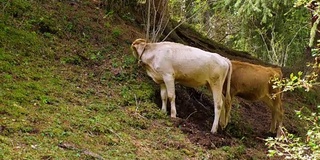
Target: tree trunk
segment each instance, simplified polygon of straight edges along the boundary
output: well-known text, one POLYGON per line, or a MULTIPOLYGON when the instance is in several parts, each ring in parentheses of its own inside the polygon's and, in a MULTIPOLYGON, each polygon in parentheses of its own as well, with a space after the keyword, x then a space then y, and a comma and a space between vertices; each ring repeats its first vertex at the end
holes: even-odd
MULTIPOLYGON (((156 36, 160 39, 166 37, 168 38, 166 40, 180 43, 195 47, 211 52, 220 54, 230 59, 245 61, 256 64, 263 64, 269 66, 273 66, 269 64, 251 56, 249 53, 241 51, 237 51, 229 48, 212 40, 202 36, 201 34, 188 26, 183 24, 182 25, 174 21, 169 18, 168 9, 168 0, 150 0, 151 3, 154 4, 151 8, 151 27, 157 27, 154 22, 159 23, 162 17, 162 23, 168 21, 167 25, 162 24, 163 33, 156 36), (155 15, 156 17, 152 16, 155 15)), ((148 10, 148 0, 147 3, 140 6, 139 13, 136 13, 137 20, 140 25, 145 23, 139 16, 143 17, 148 10)))
MULTIPOLYGON (((319 23, 316 28, 317 28, 314 37, 315 35, 313 42, 314 43, 310 45, 312 46, 308 46, 306 47, 305 56, 306 60, 310 62, 311 61, 313 61, 312 52, 310 51, 314 48, 320 49, 318 43, 319 38, 320 40, 320 31, 319 33, 320 27, 320 23, 319 23)), ((318 8, 318 6, 317 1, 312 1, 308 7, 311 11, 311 27, 313 26, 319 17, 314 13, 318 8)))
POLYGON ((147 23, 149 24, 148 29, 150 29, 150 32, 146 34, 150 34, 150 40, 151 42, 155 42, 158 41, 163 32, 164 32, 167 25, 169 21, 170 16, 168 11, 168 0, 147 0, 148 7, 145 7, 150 10, 150 13, 148 13, 150 17, 149 21, 147 23))
POLYGON ((192 17, 191 19, 193 12, 193 0, 186 0, 185 3, 185 13, 186 11, 185 16, 186 21, 190 24, 192 23, 192 17))

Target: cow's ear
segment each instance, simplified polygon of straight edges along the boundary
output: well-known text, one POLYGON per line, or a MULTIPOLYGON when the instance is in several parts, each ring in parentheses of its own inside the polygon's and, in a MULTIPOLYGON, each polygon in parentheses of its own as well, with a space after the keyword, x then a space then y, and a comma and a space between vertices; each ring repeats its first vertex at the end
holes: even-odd
POLYGON ((144 51, 146 47, 147 43, 148 42, 144 39, 143 39, 139 38, 141 39, 137 39, 132 43, 131 48, 133 52, 133 55, 136 57, 134 58, 139 58, 140 56, 144 51))
POLYGON ((140 57, 138 56, 138 52, 136 47, 133 43, 131 46, 131 48, 132 52, 135 58, 136 58, 140 57))
POLYGON ((133 46, 136 50, 138 55, 141 55, 143 51, 144 51, 147 44, 146 42, 139 42, 141 43, 137 43, 133 44, 133 46))

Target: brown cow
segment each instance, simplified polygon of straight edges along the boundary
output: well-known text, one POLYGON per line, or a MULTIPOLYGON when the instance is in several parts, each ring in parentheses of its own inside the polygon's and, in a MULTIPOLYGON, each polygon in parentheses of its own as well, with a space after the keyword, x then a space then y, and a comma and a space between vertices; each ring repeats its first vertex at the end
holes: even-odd
MULTIPOLYGON (((271 125, 270 132, 275 133, 277 127, 277 136, 280 136, 282 132, 281 131, 282 124, 284 111, 282 107, 280 90, 279 88, 275 89, 272 87, 272 83, 270 83, 270 79, 274 77, 282 78, 282 73, 280 68, 276 68, 266 67, 238 61, 231 61, 232 65, 232 70, 230 94, 232 100, 236 96, 252 101, 256 101, 260 100, 267 104, 267 106, 271 109, 272 115, 272 120, 271 125), (276 93, 275 97, 272 96, 276 93)), ((225 108, 226 110, 220 116, 224 116, 225 113, 225 124, 227 124, 230 118, 231 105, 226 105, 225 108)))

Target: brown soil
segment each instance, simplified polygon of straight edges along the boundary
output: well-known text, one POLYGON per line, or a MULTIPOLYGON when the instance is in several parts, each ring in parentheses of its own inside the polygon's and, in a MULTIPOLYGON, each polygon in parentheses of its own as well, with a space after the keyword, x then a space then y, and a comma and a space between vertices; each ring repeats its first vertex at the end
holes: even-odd
MULTIPOLYGON (((234 101, 231 113, 231 121, 225 130, 220 130, 216 135, 210 132, 212 126, 214 114, 214 104, 210 94, 205 94, 201 91, 176 85, 176 101, 178 118, 173 119, 174 125, 179 128, 186 134, 192 143, 202 146, 207 149, 212 149, 242 144, 246 146, 246 152, 241 159, 249 159, 252 154, 257 150, 267 150, 263 139, 272 135, 268 133, 271 119, 271 114, 268 108, 262 102, 251 102, 238 98, 234 101)), ((110 40, 110 42, 104 38, 112 33, 114 28, 104 28, 105 23, 102 17, 105 13, 101 10, 96 9, 97 5, 93 3, 88 6, 74 4, 73 9, 68 17, 71 19, 85 15, 92 19, 96 19, 96 25, 90 21, 80 21, 74 26, 81 29, 74 31, 78 34, 82 34, 81 27, 89 25, 93 27, 94 31, 88 33, 92 39, 97 48, 101 46, 108 45, 112 47, 117 47, 121 45, 127 47, 124 54, 128 54, 130 51, 129 46, 135 38, 143 37, 144 33, 141 29, 138 29, 137 24, 129 24, 124 22, 116 15, 109 17, 112 24, 124 32, 117 38, 117 42, 110 40), (126 43, 125 46, 119 42, 126 43), (105 33, 100 31, 105 31, 105 33)), ((241 52, 228 49, 209 40, 199 40, 200 35, 182 26, 177 29, 177 33, 190 45, 210 51, 214 51, 232 59, 247 61, 252 63, 265 64, 259 60, 254 59, 250 56, 241 52)), ((82 58, 87 59, 84 50, 76 45, 70 45, 68 49, 80 52, 70 54, 76 54, 82 58)), ((287 121, 285 117, 284 125, 292 133, 299 133, 295 129, 296 122, 287 121)), ((160 91, 156 90, 155 102, 161 107, 160 91)), ((79 41, 71 33, 68 42, 71 44, 75 41, 79 41)), ((107 68, 109 63, 99 64, 104 66, 100 66, 101 70, 107 68)), ((294 114, 291 108, 291 112, 286 117, 290 117, 294 114)), ((111 51, 109 57, 115 54, 111 51)), ((265 156, 260 159, 268 159, 265 156)), ((289 99, 285 100, 289 103, 289 99)), ((92 70, 98 70, 96 68, 92 70)))
MULTIPOLYGON (((173 119, 174 124, 184 132, 192 143, 203 146, 204 148, 211 149, 242 144, 246 146, 247 152, 243 158, 250 157, 252 151, 248 151, 251 149, 255 150, 256 149, 268 151, 263 139, 275 135, 268 132, 271 121, 271 113, 265 104, 261 102, 252 102, 239 98, 234 99, 231 114, 231 121, 225 130, 221 130, 220 128, 218 134, 212 134, 210 131, 213 123, 214 111, 213 107, 214 105, 211 95, 202 92, 198 90, 177 85, 176 86, 176 102, 178 118, 173 119)), ((161 105, 161 101, 159 91, 157 89, 156 102, 160 109, 161 105)), ((293 125, 285 126, 290 132, 296 132, 293 125)), ((286 117, 284 121, 286 125, 286 117)))
MULTIPOLYGON (((246 149, 245 153, 234 159, 252 159, 253 155, 257 158, 256 151, 268 151, 263 139, 273 135, 268 132, 271 120, 271 114, 268 108, 262 102, 251 102, 238 98, 234 100, 231 112, 231 121, 225 130, 221 130, 216 134, 212 134, 210 131, 213 123, 214 113, 212 96, 201 91, 176 85, 176 101, 178 118, 172 120, 175 126, 185 133, 191 142, 206 149, 213 149, 228 146, 237 146, 244 145, 246 149)), ((86 50, 87 45, 79 45, 79 35, 86 33, 90 37, 90 43, 94 44, 97 50, 103 47, 111 49, 105 52, 108 52, 104 61, 93 63, 88 63, 87 67, 91 66, 96 75, 101 75, 109 67, 115 75, 121 72, 111 67, 111 57, 118 53, 118 50, 123 46, 123 54, 132 54, 129 47, 133 40, 137 38, 144 37, 144 32, 141 27, 142 24, 128 21, 124 21, 116 14, 107 17, 104 9, 97 9, 97 7, 103 7, 93 1, 86 5, 76 1, 70 5, 70 11, 66 12, 57 5, 44 5, 49 11, 60 13, 55 15, 59 15, 62 11, 74 26, 73 32, 66 31, 65 35, 67 39, 61 39, 66 46, 62 48, 60 52, 65 54, 57 55, 57 59, 63 57, 73 57, 76 55, 85 60, 89 60, 86 50), (85 26, 89 26, 93 29, 87 31, 85 26), (120 35, 111 35, 118 30, 120 35), (107 27, 109 25, 113 27, 107 27)), ((240 51, 235 51, 224 46, 207 39, 200 39, 201 35, 188 28, 182 26, 177 29, 177 33, 188 45, 214 52, 216 52, 231 59, 235 59, 263 65, 265 63, 250 56, 250 55, 240 51)), ((289 109, 285 108, 285 115, 284 124, 290 133, 300 133, 295 127, 298 123, 289 118, 295 116, 293 109, 289 109)), ((160 92, 158 88, 155 95, 155 101, 161 109, 160 92)), ((300 101, 301 97, 297 100, 296 97, 286 97, 285 103, 290 104, 292 100, 300 101)), ((284 75, 287 75, 293 71, 284 69, 284 75)), ((268 159, 264 153, 263 156, 256 159, 268 159)), ((109 94, 109 96, 113 96, 112 92, 105 93, 101 91, 102 94, 109 94)), ((99 87, 95 83, 93 87, 99 87)), ((141 73, 146 72, 141 69, 141 73)), ((61 18, 58 16, 53 18, 61 18)), ((0 131, 2 130, 0 125, 0 131)))

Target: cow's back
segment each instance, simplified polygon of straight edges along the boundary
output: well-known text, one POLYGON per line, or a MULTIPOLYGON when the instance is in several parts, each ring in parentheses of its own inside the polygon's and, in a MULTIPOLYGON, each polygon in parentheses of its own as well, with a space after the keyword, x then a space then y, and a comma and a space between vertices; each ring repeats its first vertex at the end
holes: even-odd
POLYGON ((244 62, 235 61, 231 61, 233 69, 231 81, 231 92, 232 96, 238 96, 248 100, 258 100, 267 94, 274 93, 272 86, 269 79, 275 76, 278 77, 282 77, 282 74, 280 69, 268 67, 265 67, 244 62))
MULTIPOLYGON (((235 61, 231 61, 232 65, 231 87, 230 90, 231 100, 234 96, 238 96, 247 100, 254 101, 262 101, 268 106, 272 113, 272 119, 271 123, 270 132, 275 133, 277 128, 277 136, 281 136, 281 129, 283 121, 283 115, 284 113, 281 102, 281 94, 279 88, 274 89, 272 85, 273 85, 271 79, 274 77, 282 78, 282 73, 280 68, 264 67, 265 66, 256 65, 244 62, 235 61)), ((230 119, 230 115, 231 105, 225 105, 225 120, 230 119)))
MULTIPOLYGON (((196 87, 204 85, 209 81, 215 78, 217 79, 221 77, 221 73, 224 73, 223 78, 227 72, 229 67, 227 59, 215 53, 210 53, 197 48, 192 47, 176 43, 170 42, 161 42, 152 44, 156 48, 160 48, 155 46, 161 45, 161 48, 153 58, 154 63, 150 63, 150 67, 149 72, 157 72, 153 75, 158 75, 162 73, 173 74, 176 81, 186 86, 192 87, 196 87)), ((161 77, 159 76, 153 76, 156 77, 161 77)), ((145 53, 147 55, 149 54, 145 53)))

